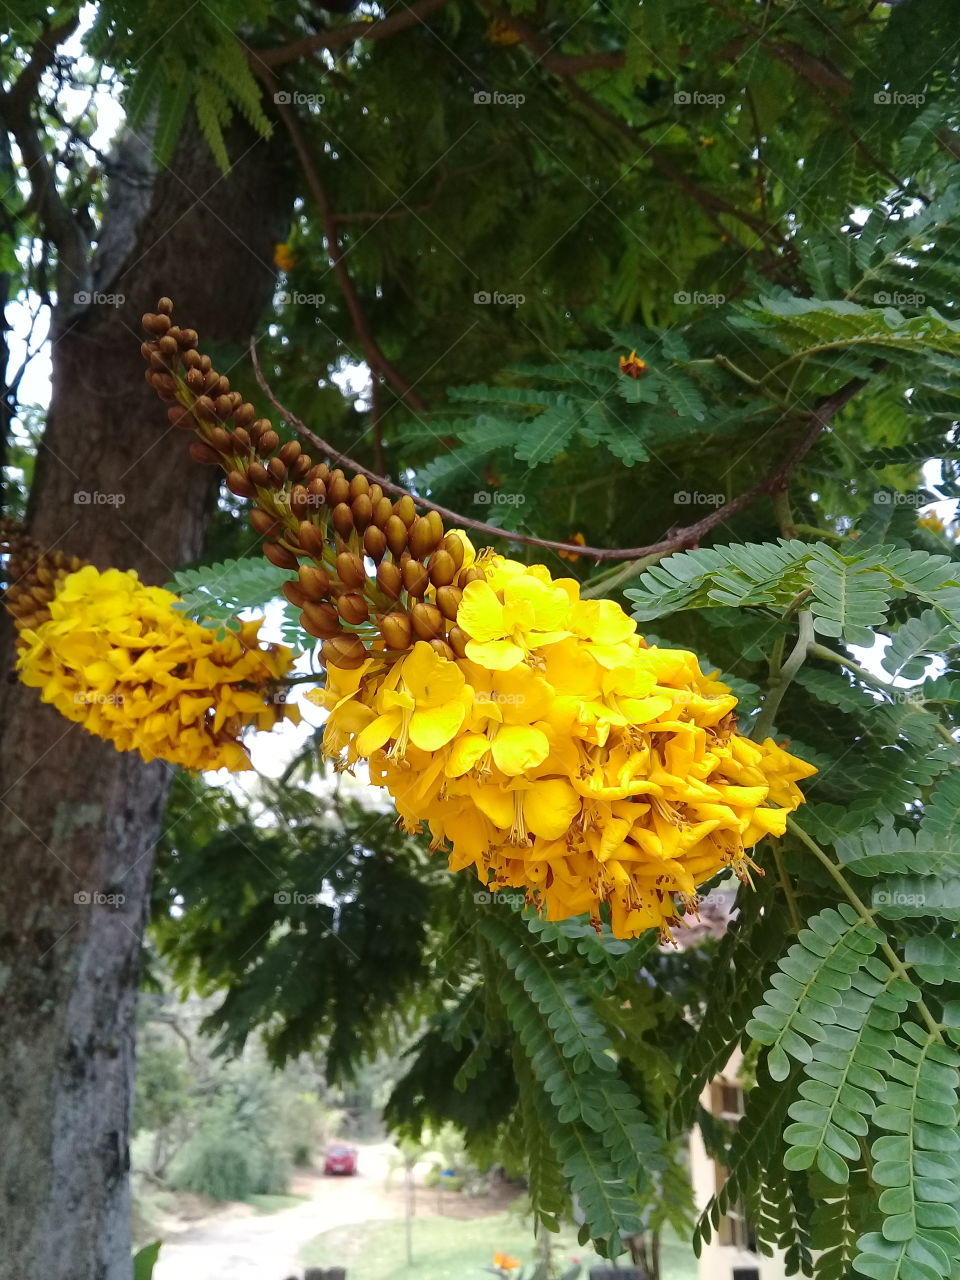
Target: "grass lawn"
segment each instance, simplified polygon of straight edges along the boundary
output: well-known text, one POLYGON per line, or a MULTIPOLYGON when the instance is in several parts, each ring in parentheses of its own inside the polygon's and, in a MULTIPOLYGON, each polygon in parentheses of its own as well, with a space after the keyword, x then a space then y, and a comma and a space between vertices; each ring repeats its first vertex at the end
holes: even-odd
MULTIPOLYGON (((534 1260, 531 1224, 516 1212, 509 1211, 489 1217, 465 1220, 439 1216, 416 1216, 413 1221, 413 1266, 406 1265, 405 1220, 399 1219, 367 1223, 330 1230, 309 1241, 300 1254, 305 1264, 315 1266, 346 1266, 350 1280, 470 1280, 471 1276, 481 1280, 495 1250, 505 1251, 526 1264, 534 1260)), ((669 1233, 662 1246, 662 1269, 664 1280, 695 1280, 696 1264, 691 1247, 669 1233)), ((554 1256, 558 1263, 570 1266, 570 1259, 579 1259, 587 1267, 601 1262, 591 1248, 578 1246, 575 1233, 568 1229, 554 1239, 554 1256)))

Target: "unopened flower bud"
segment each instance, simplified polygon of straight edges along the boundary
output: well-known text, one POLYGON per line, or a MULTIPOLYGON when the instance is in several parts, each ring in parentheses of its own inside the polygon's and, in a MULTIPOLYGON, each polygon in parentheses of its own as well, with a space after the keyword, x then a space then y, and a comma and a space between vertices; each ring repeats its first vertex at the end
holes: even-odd
POLYGON ((314 559, 321 559, 326 546, 326 542, 322 532, 318 527, 309 521, 303 519, 299 526, 299 542, 314 559))
POLYGON ((350 499, 352 500, 361 495, 368 495, 370 487, 367 477, 364 474, 360 473, 353 476, 349 485, 350 499))
POLYGON ((302 609, 308 601, 308 599, 303 592, 298 583, 291 581, 287 581, 282 584, 282 590, 288 601, 296 607, 302 609))
MULTIPOLYGON (((335 530, 344 539, 348 539, 354 531, 353 516, 350 506, 345 502, 341 501, 333 509, 333 522, 335 530)), ((328 485, 328 500, 332 502, 332 487, 328 485)))
POLYGON ((380 529, 385 529, 386 525, 393 513, 393 505, 389 498, 381 496, 373 505, 373 521, 380 529))
POLYGON ((465 588, 470 583, 476 581, 485 581, 485 575, 482 569, 474 565, 467 569, 461 571, 458 576, 457 583, 461 588, 465 588))
POLYGON ((370 524, 372 517, 372 504, 369 497, 366 493, 362 493, 353 498, 351 503, 354 525, 359 532, 363 532, 370 524))
POLYGON ((366 621, 369 617, 369 609, 363 596, 358 592, 348 592, 338 597, 336 604, 337 611, 344 622, 354 625, 358 625, 366 621))
POLYGON ((308 633, 320 639, 327 639, 338 636, 342 630, 342 624, 336 609, 329 603, 316 603, 309 601, 304 605, 301 617, 301 624, 308 633))
POLYGON ((405 495, 394 504, 394 511, 403 522, 405 526, 409 528, 417 517, 416 509, 413 499, 409 495, 405 495))
POLYGON ((408 532, 408 545, 412 555, 418 559, 426 559, 435 548, 439 540, 435 538, 427 517, 417 517, 408 532))
POLYGON ((392 599, 399 597, 403 588, 403 582, 400 567, 396 563, 385 561, 378 566, 377 573, 377 580, 380 590, 388 597, 392 599))
POLYGON ((271 487, 271 478, 269 473, 265 467, 261 464, 256 462, 250 462, 247 468, 247 473, 252 483, 258 487, 263 488, 267 488, 271 487))
POLYGON ((340 503, 347 503, 350 497, 350 486, 341 469, 332 472, 327 482, 327 493, 329 502, 334 506, 340 503))
POLYGON ((387 544, 394 557, 397 558, 406 550, 408 534, 407 528, 398 515, 392 514, 388 520, 384 531, 387 544))
POLYGON ((256 532, 262 536, 273 537, 280 529, 280 523, 274 516, 260 508, 256 508, 250 512, 250 522, 256 532))
POLYGON ((356 554, 349 552, 343 552, 336 557, 336 569, 338 577, 344 586, 362 588, 366 582, 366 577, 362 560, 356 554))
POLYGON ((459 606, 463 593, 459 587, 449 585, 439 587, 436 593, 437 606, 445 617, 453 622, 456 618, 459 606))
POLYGON ((229 490, 237 496, 244 498, 252 498, 255 494, 255 488, 247 476, 240 472, 235 470, 229 472, 226 477, 226 484, 229 490))
POLYGON ((382 530, 372 523, 366 529, 363 536, 363 544, 365 552, 374 562, 379 563, 387 549, 386 537, 382 530))
POLYGON ((460 628, 455 626, 450 629, 447 636, 447 640, 457 657, 462 658, 466 657, 466 646, 469 640, 469 636, 460 628))
POLYGON ((222 460, 221 456, 217 451, 201 441, 192 441, 189 446, 189 454, 193 460, 204 465, 219 466, 222 460))
POLYGON ((453 582, 457 569, 452 556, 445 550, 439 548, 431 558, 429 566, 430 580, 435 587, 445 587, 453 582))
POLYGON ((298 576, 300 586, 308 600, 319 602, 328 599, 331 585, 328 573, 323 569, 316 566, 300 564, 298 568, 298 576))
POLYGON ((279 455, 280 460, 288 467, 293 465, 302 452, 300 444, 296 441, 288 441, 281 447, 279 455))
POLYGON ((413 631, 411 619, 406 613, 392 612, 378 618, 377 624, 381 634, 388 648, 392 650, 406 650, 411 644, 413 631))
POLYGON ((421 602, 413 605, 410 612, 412 625, 414 632, 419 639, 428 640, 435 638, 442 638, 445 630, 444 619, 440 611, 435 605, 421 602))
POLYGON ((272 476, 274 482, 277 487, 281 487, 286 481, 287 477, 287 469, 283 462, 277 456, 269 460, 268 469, 272 476))
POLYGON ((278 448, 279 444, 279 435, 269 427, 259 435, 257 443, 257 451, 261 457, 266 458, 278 448))
POLYGON ((366 651, 362 642, 357 635, 349 633, 335 636, 324 643, 321 650, 322 659, 327 665, 331 665, 346 669, 355 669, 361 666, 367 657, 366 651))
POLYGON ((417 560, 411 559, 402 565, 401 571, 404 586, 410 596, 423 597, 429 585, 429 575, 424 565, 417 560))
POLYGON ((296 570, 299 563, 293 553, 279 543, 267 541, 263 545, 263 551, 267 558, 276 566, 282 568, 296 570))
POLYGON ((451 661, 455 660, 456 655, 450 645, 440 638, 432 638, 428 641, 432 649, 443 657, 451 661))

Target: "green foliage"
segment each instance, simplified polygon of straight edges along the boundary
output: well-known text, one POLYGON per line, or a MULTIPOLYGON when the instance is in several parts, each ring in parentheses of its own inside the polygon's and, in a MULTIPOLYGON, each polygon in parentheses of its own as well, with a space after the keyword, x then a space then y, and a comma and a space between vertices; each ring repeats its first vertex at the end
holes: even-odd
MULTIPOLYGON (((187 569, 176 572, 168 589, 182 597, 179 606, 186 615, 221 633, 240 628, 239 613, 243 610, 259 610, 282 597, 282 584, 290 579, 289 571, 278 568, 261 556, 233 559, 194 569, 187 569)), ((285 601, 281 629, 284 641, 298 648, 303 644, 302 632, 297 621, 299 614, 288 606, 285 601)))

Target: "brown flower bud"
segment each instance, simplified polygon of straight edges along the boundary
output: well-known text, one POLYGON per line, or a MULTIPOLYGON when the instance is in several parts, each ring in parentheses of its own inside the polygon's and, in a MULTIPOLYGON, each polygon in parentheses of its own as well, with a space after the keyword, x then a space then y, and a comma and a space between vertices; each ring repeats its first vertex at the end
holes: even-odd
POLYGON ((270 561, 278 567, 288 569, 297 570, 299 562, 292 552, 278 543, 268 541, 263 544, 263 552, 270 561))
MULTIPOLYGON (((235 410, 234 419, 237 426, 249 430, 253 427, 255 418, 255 409, 253 405, 248 402, 244 402, 235 410)), ((261 433, 257 433, 258 438, 261 433)))
POLYGON ((434 545, 438 546, 443 539, 445 534, 442 518, 437 510, 431 510, 426 513, 426 518, 428 522, 435 541, 434 545))
POLYGON ((461 571, 458 576, 457 582, 460 587, 464 588, 472 582, 477 581, 485 581, 485 575, 482 569, 475 565, 469 568, 461 571))
POLYGON ((365 552, 374 562, 379 563, 387 549, 386 538, 382 530, 375 525, 371 524, 366 529, 363 536, 363 544, 365 552))
POLYGON ((200 358, 199 368, 204 372, 211 370, 212 366, 212 361, 209 355, 203 354, 200 358))
POLYGON ((302 609, 308 601, 308 599, 298 584, 292 581, 283 582, 282 589, 284 594, 288 601, 296 607, 302 609))
POLYGON ((218 395, 214 401, 214 406, 217 414, 223 421, 231 416, 234 408, 232 400, 229 396, 223 395, 218 395))
POLYGON ((262 536, 273 537, 281 528, 280 522, 272 515, 260 508, 256 508, 250 512, 250 522, 256 532, 262 536))
POLYGON ((392 514, 388 520, 384 529, 387 544, 396 559, 406 550, 408 534, 407 528, 399 516, 392 514))
POLYGON ((360 494, 351 501, 351 508, 353 515, 354 524, 358 532, 363 532, 371 522, 372 516, 372 505, 368 494, 360 494))
POLYGON ((457 657, 463 658, 466 657, 466 646, 470 638, 461 628, 455 626, 449 630, 447 640, 457 657))
POLYGON ((361 666, 367 657, 366 651, 362 642, 356 634, 342 634, 329 639, 322 645, 321 652, 322 659, 327 665, 331 665, 346 669, 355 669, 361 666))
POLYGON ((350 481, 350 499, 352 500, 361 495, 369 495, 370 484, 365 474, 359 473, 352 477, 350 481))
POLYGON ((322 558, 327 543, 322 532, 317 526, 307 520, 302 520, 299 527, 299 542, 312 557, 318 560, 322 558))
POLYGON ((217 426, 209 430, 206 436, 207 442, 221 453, 229 453, 233 451, 233 441, 231 433, 227 432, 223 427, 217 426))
POLYGON ((162 356, 167 358, 174 357, 179 354, 179 348, 176 339, 168 333, 158 339, 157 347, 162 356))
POLYGON ((160 314, 168 316, 172 315, 174 307, 173 301, 168 296, 162 296, 158 301, 156 307, 156 311, 160 314))
POLYGON ((430 646, 439 654, 443 657, 451 661, 455 660, 456 655, 450 645, 440 638, 431 638, 429 641, 430 646))
POLYGON ((247 473, 252 483, 261 488, 267 488, 271 487, 271 478, 269 472, 262 464, 255 462, 248 463, 247 473))
POLYGON ((173 426, 191 430, 195 429, 197 425, 197 421, 190 409, 176 405, 167 410, 168 419, 173 426))
POLYGON ((290 466, 297 460, 301 453, 301 445, 296 441, 288 441, 281 447, 279 455, 280 459, 285 465, 290 466))
POLYGON ((242 452, 247 452, 251 444, 251 439, 249 433, 241 427, 237 427, 230 435, 233 442, 237 449, 242 452))
POLYGON ((185 351, 196 348, 198 341, 198 335, 196 331, 190 328, 180 329, 177 335, 177 340, 181 348, 185 351))
POLYGON ((268 426, 259 436, 257 443, 257 452, 261 457, 266 458, 278 448, 279 444, 279 435, 268 426))
POLYGON ((325 461, 317 465, 316 471, 317 477, 326 482, 331 474, 331 470, 329 466, 325 461))
POLYGON ((452 583, 456 573, 456 566, 452 557, 446 550, 440 549, 435 552, 430 561, 429 570, 431 583, 436 587, 444 587, 452 583))
POLYGON ((368 495, 372 506, 375 507, 377 503, 383 496, 383 491, 381 486, 376 483, 370 484, 370 486, 368 495))
POLYGON ((394 511, 403 522, 405 526, 409 528, 417 517, 416 509, 413 499, 409 495, 405 495, 394 504, 394 511))
POLYGON ((339 596, 336 602, 337 611, 345 623, 356 625, 365 622, 369 617, 369 612, 367 604, 362 595, 357 592, 350 592, 339 596))
POLYGON ((286 482, 287 476, 287 469, 283 462, 277 457, 269 459, 268 468, 273 478, 276 487, 280 487, 286 482))
POLYGON ((388 497, 380 497, 373 505, 373 521, 380 529, 385 529, 386 525, 393 513, 393 505, 388 497))
POLYGON ((462 592, 457 586, 445 585, 438 588, 436 595, 436 601, 440 610, 446 618, 452 621, 456 619, 459 606, 462 596, 462 592))
POLYGON ((350 497, 350 487, 341 469, 332 472, 326 484, 328 500, 334 506, 340 503, 347 503, 350 497))
POLYGON ((168 316, 154 313, 145 313, 142 317, 142 326, 145 331, 158 336, 165 334, 172 324, 168 316))
POLYGON ((350 552, 343 552, 336 557, 336 569, 338 578, 345 586, 350 587, 362 588, 366 582, 366 577, 362 560, 358 555, 350 552))
POLYGON ((226 477, 226 484, 229 490, 237 496, 244 498, 252 498, 255 494, 255 490, 254 486, 248 478, 241 472, 235 470, 229 472, 226 477))
POLYGON ((447 533, 441 544, 442 549, 446 551, 453 559, 456 571, 459 571, 462 566, 464 558, 464 545, 462 540, 453 533, 447 533))
POLYGON ((417 517, 408 532, 408 544, 411 554, 418 559, 426 559, 436 546, 428 521, 425 517, 417 517))
POLYGON ((406 650, 410 646, 412 638, 412 625, 410 617, 406 613, 392 612, 381 616, 376 621, 381 634, 388 648, 394 650, 406 650))
POLYGON ((401 571, 404 587, 411 596, 422 597, 425 593, 429 585, 429 575, 424 565, 417 560, 411 559, 402 565, 401 571))
POLYGON ((184 352, 182 359, 184 366, 188 369, 198 368, 202 358, 198 351, 191 349, 184 352))
POLYGON ((216 416, 215 408, 212 400, 207 395, 201 395, 196 400, 194 406, 194 411, 201 420, 209 422, 215 420, 216 416))
MULTIPOLYGON (((353 518, 350 506, 345 502, 341 501, 333 508, 333 521, 335 529, 343 539, 348 539, 354 531, 353 518)), ((328 486, 328 501, 333 502, 331 486, 328 486)))
POLYGON ((307 485, 307 489, 314 501, 313 505, 318 506, 323 505, 326 500, 326 491, 325 482, 320 478, 312 478, 307 485))
POLYGON ((444 618, 439 609, 434 605, 420 602, 413 605, 410 612, 413 629, 419 639, 427 640, 443 637, 445 630, 444 618))
POLYGON ((140 345, 140 351, 143 358, 149 362, 156 349, 154 343, 147 341, 140 345))
POLYGON ((309 455, 301 453, 290 468, 291 472, 296 478, 301 479, 307 475, 312 468, 312 460, 309 455))
POLYGON ((204 391, 210 395, 212 400, 217 395, 220 381, 219 374, 211 368, 203 368, 204 386, 204 391))
POLYGON ((222 459, 219 453, 208 445, 200 441, 192 441, 189 446, 189 453, 193 460, 204 465, 220 466, 222 459))
POLYGON ((330 592, 330 578, 326 570, 315 566, 300 564, 298 570, 299 584, 308 600, 319 602, 328 599, 330 592))
POLYGON ((343 629, 337 610, 329 603, 315 603, 308 601, 304 607, 301 616, 301 624, 308 633, 318 638, 328 639, 339 635, 343 629))
POLYGON ((291 489, 289 495, 289 499, 291 510, 299 517, 301 517, 310 510, 312 505, 309 496, 305 487, 301 485, 294 485, 291 489))
POLYGON ((402 574, 400 568, 396 563, 385 561, 378 566, 377 573, 377 580, 380 590, 388 597, 392 599, 398 598, 403 588, 402 574))

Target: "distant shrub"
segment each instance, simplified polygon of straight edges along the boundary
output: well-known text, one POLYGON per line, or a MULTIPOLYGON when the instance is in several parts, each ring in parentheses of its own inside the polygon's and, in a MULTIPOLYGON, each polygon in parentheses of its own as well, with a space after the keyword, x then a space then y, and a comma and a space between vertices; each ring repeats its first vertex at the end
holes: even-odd
POLYGON ((218 1109, 206 1116, 175 1161, 170 1173, 170 1184, 176 1188, 203 1194, 217 1200, 242 1200, 256 1194, 278 1194, 286 1191, 289 1173, 289 1159, 268 1136, 244 1127, 239 1117, 218 1109))

